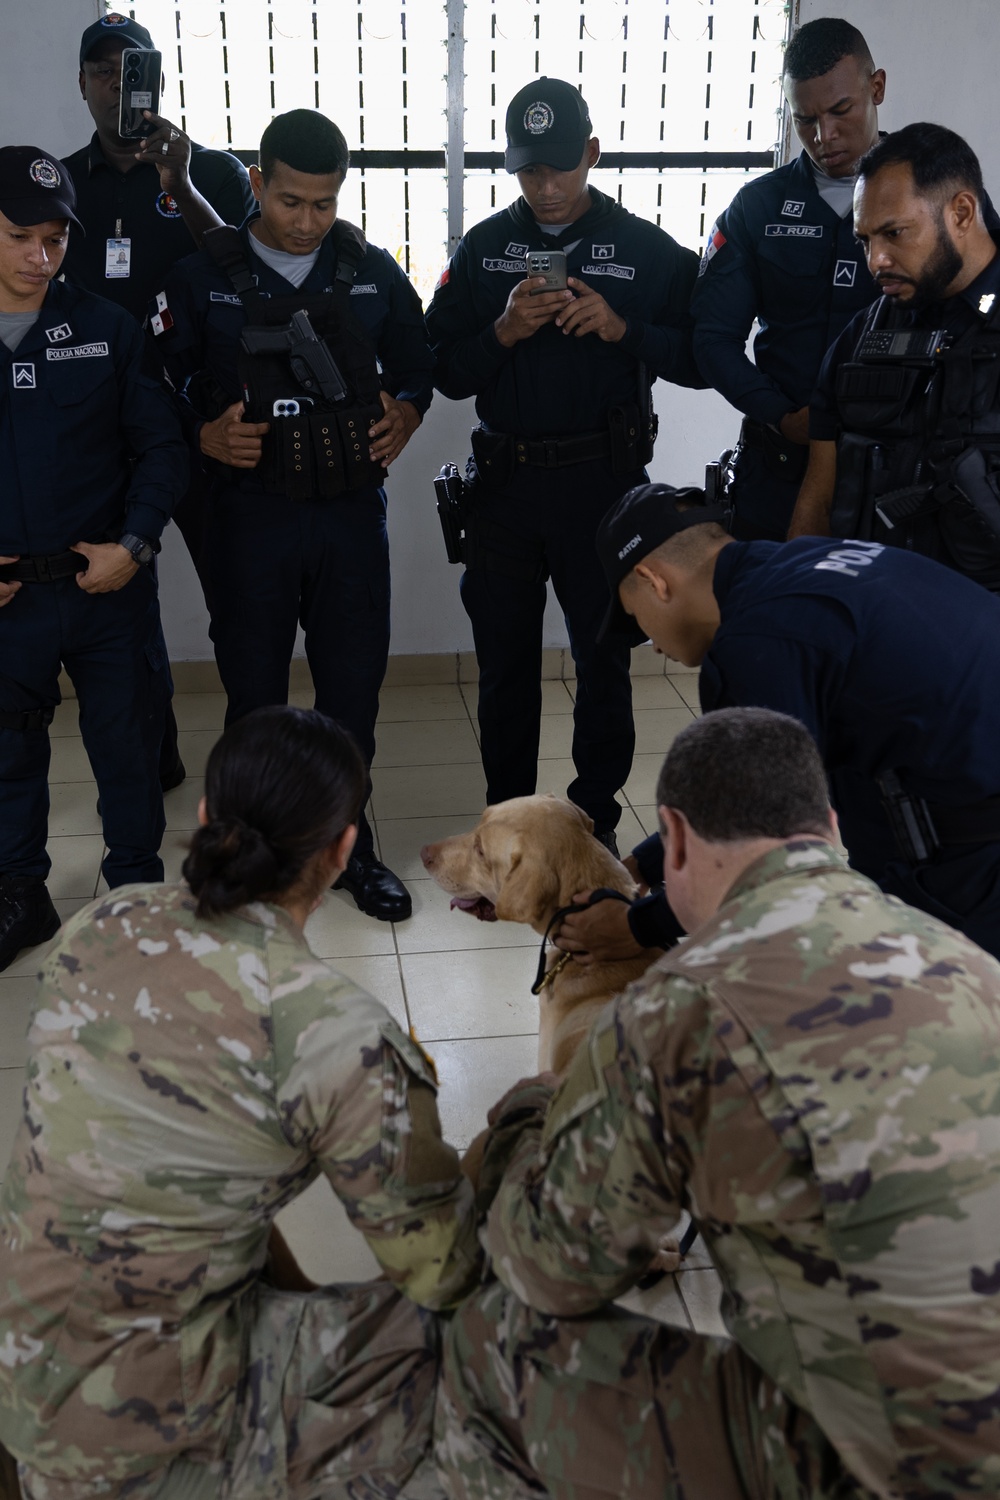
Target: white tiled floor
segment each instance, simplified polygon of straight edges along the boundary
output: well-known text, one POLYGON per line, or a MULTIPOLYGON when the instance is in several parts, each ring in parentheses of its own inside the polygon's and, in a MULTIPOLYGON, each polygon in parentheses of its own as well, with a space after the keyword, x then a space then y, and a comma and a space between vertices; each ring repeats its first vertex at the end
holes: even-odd
MULTIPOLYGON (((423 873, 418 850, 423 843, 469 826, 484 805, 484 781, 478 754, 475 684, 436 682, 383 688, 373 780, 373 819, 381 857, 409 884, 415 905, 412 919, 394 926, 360 915, 348 896, 332 892, 306 928, 312 947, 376 995, 405 1026, 412 1025, 435 1059, 441 1083, 440 1110, 445 1135, 460 1148, 485 1124, 486 1110, 517 1078, 536 1071, 536 1003, 530 994, 538 943, 529 929, 504 923, 484 924, 450 909, 448 897, 423 873)), ((61 705, 53 726, 50 890, 64 918, 98 892, 102 844, 93 783, 78 732, 74 702, 61 705)), ((662 662, 646 647, 633 657, 637 750, 618 838, 623 851, 655 827, 654 785, 662 757, 673 736, 692 718, 697 705, 696 676, 679 669, 665 677, 662 662)), ((307 1272, 319 1280, 350 1279, 376 1273, 374 1260, 325 1185, 319 1181, 283 1216, 283 1225, 307 1272)), ((167 825, 163 854, 167 879, 178 879, 188 832, 194 828, 205 758, 222 726, 225 703, 222 693, 184 692, 173 699, 189 780, 166 797, 167 825)), ((0 979, 0 1162, 5 1162, 19 1110, 24 1038, 39 953, 29 950, 0 979)), ((684 1270, 630 1304, 687 1327, 719 1332, 717 1277, 697 1245, 684 1270)), ((562 793, 574 774, 570 754, 574 682, 545 681, 539 789, 562 793)), ((309 695, 297 691, 293 700, 308 703, 309 695)))

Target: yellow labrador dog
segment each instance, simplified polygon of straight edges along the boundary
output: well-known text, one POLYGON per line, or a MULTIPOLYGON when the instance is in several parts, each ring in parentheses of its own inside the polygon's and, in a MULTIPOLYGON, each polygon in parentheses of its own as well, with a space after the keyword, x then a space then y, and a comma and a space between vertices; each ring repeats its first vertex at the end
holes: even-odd
MULTIPOLYGON (((593 837, 593 821, 570 801, 549 795, 511 799, 487 808, 473 831, 424 846, 420 853, 424 866, 442 888, 452 894, 452 907, 468 911, 481 919, 523 922, 544 937, 556 912, 570 904, 575 893, 604 887, 633 898, 637 888, 623 865, 593 837)), ((539 992, 539 1070, 563 1073, 603 1006, 649 967, 659 954, 655 949, 629 960, 579 964, 553 947, 548 954, 544 983, 539 992)), ((673 1235, 664 1238, 651 1270, 676 1271, 683 1253, 673 1235)), ((463 1158, 463 1170, 476 1185, 487 1131, 474 1140, 463 1158)))
MULTIPOLYGON (((482 920, 504 920, 525 923, 543 937, 558 909, 568 906, 577 892, 605 887, 631 898, 637 890, 625 867, 594 837, 592 820, 567 799, 537 795, 513 799, 487 808, 472 831, 424 847, 420 854, 427 872, 453 897, 452 906, 472 912, 482 920)), ((539 1070, 563 1072, 603 1005, 644 972, 659 954, 652 951, 630 960, 581 965, 552 947, 548 956, 544 985, 540 991, 539 1070)))

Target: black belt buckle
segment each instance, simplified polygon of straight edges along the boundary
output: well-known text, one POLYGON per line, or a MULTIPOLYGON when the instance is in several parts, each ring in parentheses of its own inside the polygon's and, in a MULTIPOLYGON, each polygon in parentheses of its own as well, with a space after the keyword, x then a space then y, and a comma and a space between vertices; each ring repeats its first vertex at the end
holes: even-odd
POLYGON ((560 442, 555 439, 543 439, 539 445, 542 453, 542 465, 546 468, 560 468, 560 442))
POLYGON ((45 555, 27 559, 32 563, 34 570, 34 581, 45 583, 54 581, 52 566, 53 557, 45 555))

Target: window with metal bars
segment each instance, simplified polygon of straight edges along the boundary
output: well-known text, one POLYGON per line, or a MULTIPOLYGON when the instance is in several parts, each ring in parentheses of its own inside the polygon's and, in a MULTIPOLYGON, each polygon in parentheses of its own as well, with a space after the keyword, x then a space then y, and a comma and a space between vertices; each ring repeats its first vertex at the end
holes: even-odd
POLYGON ((163 54, 167 85, 163 105, 200 144, 232 149, 246 162, 254 161, 261 133, 273 114, 300 107, 317 108, 337 122, 352 148, 352 168, 340 198, 340 212, 396 257, 426 299, 463 229, 513 200, 518 188, 503 170, 504 120, 508 99, 529 79, 543 73, 577 84, 587 101, 603 155, 590 180, 694 249, 742 183, 773 167, 781 117, 780 69, 790 7, 786 0, 144 0, 130 12, 149 28, 163 54))

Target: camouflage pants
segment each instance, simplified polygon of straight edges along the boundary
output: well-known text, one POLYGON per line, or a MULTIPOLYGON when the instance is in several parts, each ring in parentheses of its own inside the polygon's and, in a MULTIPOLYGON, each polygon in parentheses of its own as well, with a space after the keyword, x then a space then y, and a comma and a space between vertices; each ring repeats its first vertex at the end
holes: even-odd
POLYGON ((494 1281, 461 1306, 445 1334, 435 1433, 435 1455, 442 1483, 452 1500, 607 1500, 840 1500, 864 1500, 865 1493, 844 1471, 834 1450, 809 1415, 792 1406, 736 1345, 674 1329, 611 1306, 590 1318, 562 1320, 534 1312, 494 1281))
POLYGON ((246 1371, 238 1392, 237 1414, 224 1459, 205 1465, 178 1458, 167 1468, 109 1488, 48 1479, 22 1466, 20 1470, 24 1500, 82 1500, 103 1495, 115 1500, 336 1500, 393 1500, 430 1447, 439 1343, 437 1318, 403 1298, 387 1281, 327 1286, 310 1293, 282 1291, 260 1284, 254 1318, 248 1319, 246 1371))

